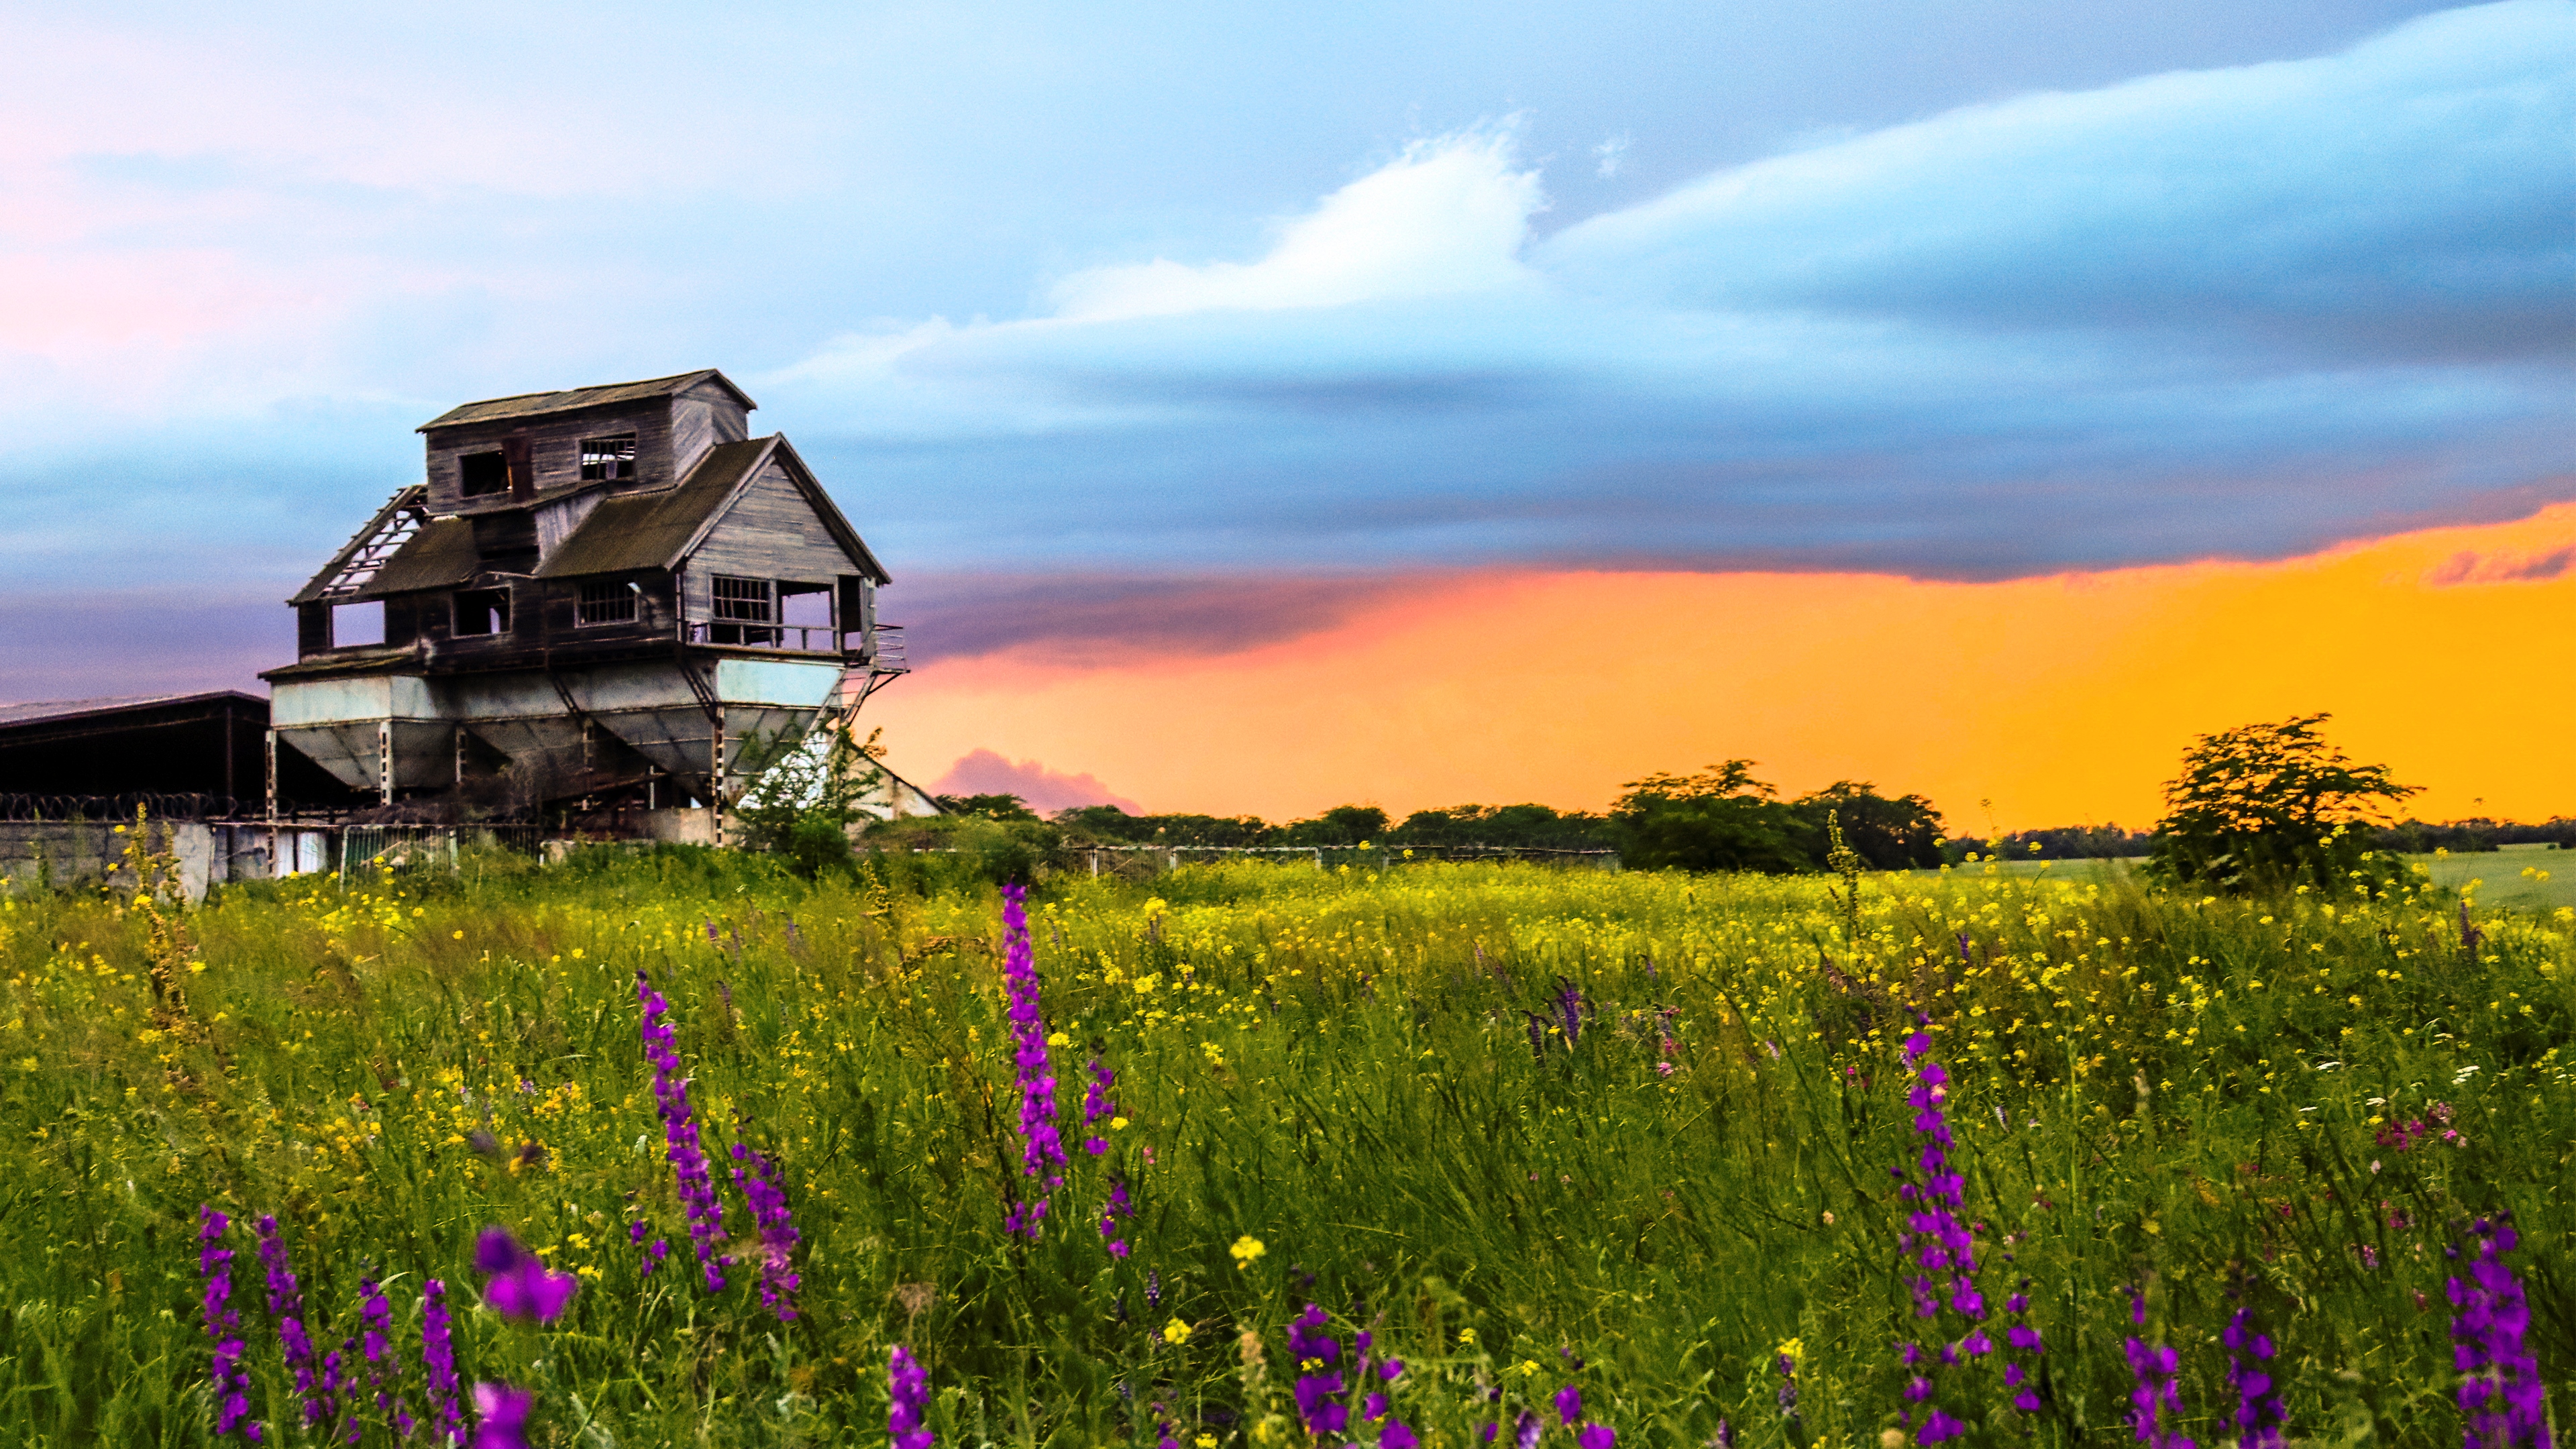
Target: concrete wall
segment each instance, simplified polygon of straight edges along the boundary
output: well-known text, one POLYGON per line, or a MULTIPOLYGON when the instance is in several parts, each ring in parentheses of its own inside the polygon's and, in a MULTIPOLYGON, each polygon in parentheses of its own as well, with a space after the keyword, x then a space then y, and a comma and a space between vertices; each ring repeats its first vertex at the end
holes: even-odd
MULTIPOLYGON (((118 834, 114 824, 102 822, 0 822, 0 891, 18 895, 51 888, 96 888, 105 884, 130 892, 136 883, 124 866, 124 852, 132 834, 118 834)), ((267 825, 180 822, 150 826, 156 848, 162 843, 162 830, 173 830, 182 886, 190 900, 202 900, 211 884, 228 881, 272 878, 267 825)), ((286 875, 324 871, 335 866, 333 831, 280 827, 277 837, 286 875)))

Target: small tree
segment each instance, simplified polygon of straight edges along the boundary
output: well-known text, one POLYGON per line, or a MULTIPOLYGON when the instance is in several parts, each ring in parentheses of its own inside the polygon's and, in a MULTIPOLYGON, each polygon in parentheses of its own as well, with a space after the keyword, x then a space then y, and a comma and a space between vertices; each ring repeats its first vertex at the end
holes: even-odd
POLYGON ((1609 817, 1626 866, 1645 869, 1677 867, 1695 871, 1734 870, 1787 873, 1810 869, 1810 860, 1797 841, 1798 820, 1791 808, 1776 799, 1776 788, 1751 776, 1752 760, 1731 759, 1691 775, 1655 774, 1626 784, 1609 817))
POLYGON ((2321 713, 2205 734, 2184 754, 2182 774, 2163 787, 2169 812, 2153 832, 2153 870, 2168 880, 2241 892, 2282 889, 2304 883, 2326 891, 2341 890, 2370 857, 2364 826, 2387 819, 2386 805, 2418 792, 2420 787, 2397 784, 2385 765, 2361 765, 2323 739, 2319 729, 2331 716, 2321 713))
POLYGON ((1790 807, 1804 827, 1801 844, 1815 864, 1834 870, 1830 857, 1832 848, 1825 820, 1835 816, 1850 848, 1874 871, 1937 867, 1942 863, 1943 817, 1922 794, 1882 797, 1870 782, 1841 780, 1795 801, 1790 807))
POLYGON ((883 780, 881 729, 860 743, 845 725, 820 738, 810 737, 778 753, 775 762, 756 776, 735 810, 751 846, 785 855, 799 873, 811 878, 828 867, 850 864, 853 857, 847 832, 858 816, 858 801, 883 780))

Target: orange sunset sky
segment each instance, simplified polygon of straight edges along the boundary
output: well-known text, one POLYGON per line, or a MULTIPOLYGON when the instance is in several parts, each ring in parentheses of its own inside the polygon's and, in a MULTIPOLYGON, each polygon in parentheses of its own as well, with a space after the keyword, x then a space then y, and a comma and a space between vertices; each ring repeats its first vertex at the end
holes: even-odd
POLYGON ((2005 829, 2087 822, 2151 823, 2180 752, 2196 733, 2297 713, 2333 711, 2332 738, 2426 789, 2410 809, 2428 820, 2482 813, 2529 820, 2576 812, 2576 505, 2558 505, 2520 522, 2408 532, 2285 562, 2136 568, 1998 583, 1928 583, 1875 575, 1522 572, 1472 575, 1294 640, 1218 657, 1059 662, 1030 651, 932 664, 869 703, 897 770, 927 786, 973 748, 1080 774, 1153 810, 1294 817, 1353 800, 1404 811, 1473 801, 1600 809, 1629 778, 1742 755, 1790 794, 1848 777, 1929 796, 1960 833, 2005 829))

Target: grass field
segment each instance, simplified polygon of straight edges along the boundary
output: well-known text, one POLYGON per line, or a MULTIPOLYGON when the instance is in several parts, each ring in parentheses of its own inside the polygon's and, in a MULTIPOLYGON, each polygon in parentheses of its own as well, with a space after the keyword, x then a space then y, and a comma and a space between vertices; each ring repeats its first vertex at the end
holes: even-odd
POLYGON ((2447 1249, 2464 1219, 2510 1209, 2539 1373, 2555 1386, 2576 1366, 2570 1155, 2576 1155, 2576 911, 2508 910, 2492 876, 2469 911, 2436 887, 2392 899, 2231 901, 2005 870, 1864 878, 1855 904, 1826 881, 1447 865, 1361 873, 1252 863, 1190 868, 1146 884, 1062 879, 1029 903, 1062 1168, 1035 1242, 1004 1228, 1030 1196, 998 896, 979 883, 793 879, 759 859, 674 849, 536 867, 496 856, 449 874, 241 886, 190 912, 91 895, 0 903, 0 1302, 0 1441, 33 1446, 214 1443, 196 1230, 201 1203, 226 1212, 251 1411, 273 1442, 399 1442, 381 1391, 424 1413, 422 1281, 444 1280, 461 1374, 532 1390, 529 1442, 563 1446, 883 1443, 889 1347, 906 1343, 928 1372, 928 1426, 951 1446, 1375 1443, 1466 1447, 1527 1411, 1560 1444, 1559 1389, 1623 1446, 1879 1444, 1909 1405, 1900 1341, 1923 1342, 1934 1407, 1982 1443, 2127 1441, 2132 1339, 2174 1349, 2178 1429, 2208 1446, 2236 1437, 2227 1323, 2241 1309, 2263 1333, 2295 1440, 2459 1444, 2447 1249), (1918 1314, 1899 1173, 1924 1186, 1916 1034, 1952 1077, 1940 1100, 1983 1312, 1918 1314), (721 1203, 722 1292, 701 1287, 639 1028, 637 969, 663 994, 721 1203), (318 1353, 343 1346, 346 1385, 309 1431, 264 1293, 250 1222, 277 1218, 318 1353), (580 1287, 554 1323, 515 1323, 478 1304, 474 1235, 502 1225, 580 1287), (776 1158, 796 1243, 768 1260, 730 1171, 734 1142, 776 1158), (1358 1381, 1359 1330, 1404 1364, 1375 1420, 1358 1381), (361 1280, 380 1282, 391 1309, 381 1362, 366 1361, 361 1280), (797 1273, 791 1320, 762 1303, 762 1262, 797 1273), (1111 1248, 1099 1225, 1115 1183, 1131 1203, 1111 1248), (1309 1434, 1328 1397, 1349 1403, 1346 1429, 1309 1434), (1085 1110, 1094 1060, 1115 1079, 1085 1110))
MULTIPOLYGON (((2479 902, 2489 907, 2546 911, 2576 905, 2576 856, 2562 851, 2520 846, 2480 853, 2405 856, 2407 863, 2422 869, 2429 884, 2453 894, 2467 887, 2479 902)), ((2117 859, 2076 859, 2000 862, 2000 871, 2018 878, 2047 878, 2087 883, 2116 881, 2146 865, 2145 857, 2117 859)), ((1915 876, 1936 875, 1940 872, 1907 872, 1915 876)))

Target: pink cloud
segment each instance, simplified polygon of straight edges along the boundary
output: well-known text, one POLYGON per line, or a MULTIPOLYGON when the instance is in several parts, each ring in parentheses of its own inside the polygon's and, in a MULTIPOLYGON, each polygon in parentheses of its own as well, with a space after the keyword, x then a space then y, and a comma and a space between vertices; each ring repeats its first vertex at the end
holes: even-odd
POLYGON ((2470 583, 2519 582, 2544 582, 2561 577, 2576 567, 2576 544, 2540 554, 2520 555, 2501 552, 2485 554, 2464 550, 2424 573, 2424 583, 2438 588, 2470 583))
POLYGON ((1033 809, 1043 814, 1081 806, 1110 804, 1132 814, 1143 813, 1143 807, 1135 801, 1114 794, 1090 773, 1069 774, 1049 769, 1035 759, 1013 762, 988 748, 977 748, 958 760, 930 789, 940 795, 1016 794, 1033 809))

